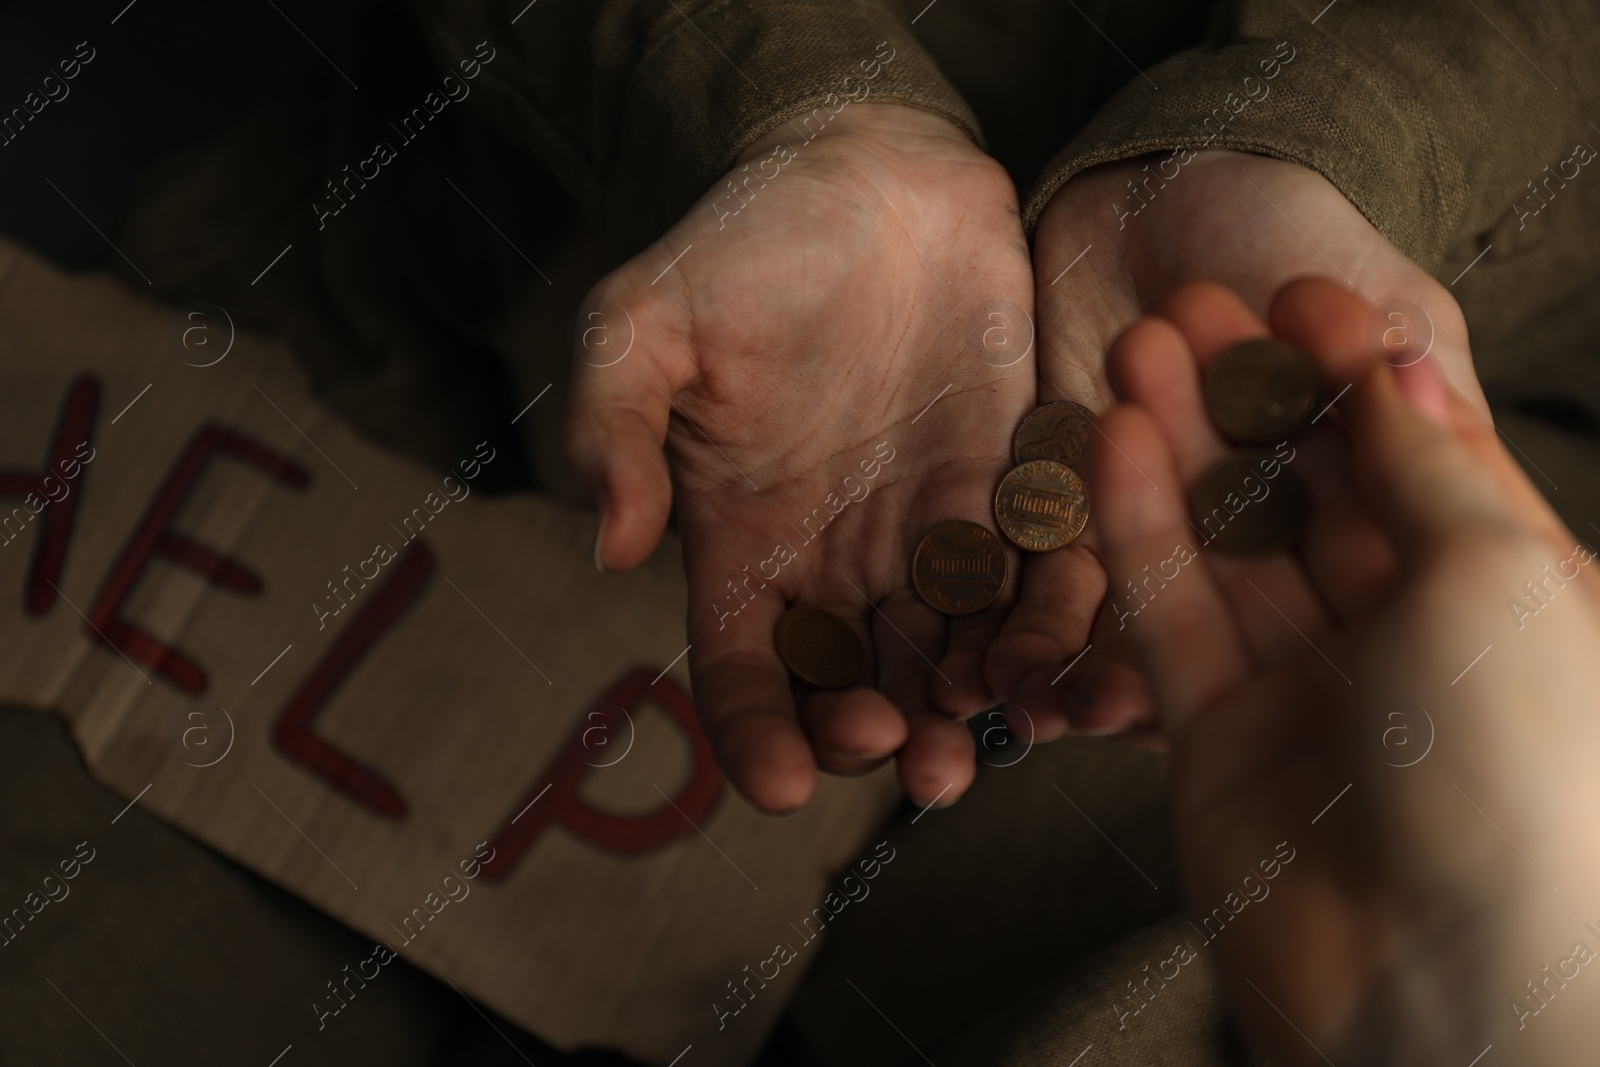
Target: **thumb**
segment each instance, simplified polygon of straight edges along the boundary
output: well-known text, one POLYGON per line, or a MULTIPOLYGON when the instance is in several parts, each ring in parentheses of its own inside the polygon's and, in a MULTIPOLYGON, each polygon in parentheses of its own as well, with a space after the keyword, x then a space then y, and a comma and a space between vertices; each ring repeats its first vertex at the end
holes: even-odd
POLYGON ((1489 431, 1453 417, 1453 401, 1440 371, 1430 357, 1398 372, 1383 361, 1375 361, 1354 385, 1348 410, 1356 483, 1392 539, 1404 563, 1414 564, 1461 537, 1497 531, 1527 534, 1531 524, 1510 497, 1507 473, 1526 485, 1526 479, 1510 465, 1489 431), (1490 441, 1467 440, 1489 434, 1490 441))
POLYGON ((600 570, 625 570, 640 564, 657 546, 667 523, 672 495, 670 475, 663 448, 675 386, 661 369, 662 365, 639 336, 635 318, 619 307, 606 307, 581 313, 576 327, 574 387, 564 434, 565 451, 580 479, 589 487, 599 513, 594 559, 600 570))

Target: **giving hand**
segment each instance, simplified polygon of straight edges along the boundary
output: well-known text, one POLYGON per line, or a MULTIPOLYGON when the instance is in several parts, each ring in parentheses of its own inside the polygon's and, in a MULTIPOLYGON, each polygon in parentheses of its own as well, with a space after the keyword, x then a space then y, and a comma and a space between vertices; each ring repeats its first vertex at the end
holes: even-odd
POLYGON ((1235 296, 1213 285, 1186 286, 1114 345, 1110 375, 1122 404, 1102 419, 1105 442, 1093 461, 1094 515, 1114 590, 1124 590, 1126 634, 1149 678, 1162 726, 1174 741, 1173 821, 1197 950, 1213 947, 1234 1005, 1284 1063, 1469 1064, 1492 1043, 1496 1062, 1591 1063, 1600 977, 1578 977, 1600 954, 1600 938, 1588 929, 1600 889, 1591 843, 1600 737, 1592 706, 1600 678, 1600 575, 1591 552, 1561 525, 1477 413, 1454 392, 1432 359, 1396 370, 1374 355, 1366 334, 1372 306, 1331 280, 1297 281, 1270 303, 1270 330, 1316 354, 1341 401, 1283 466, 1311 488, 1312 518, 1297 552, 1233 558, 1199 546, 1184 491, 1224 449, 1202 410, 1199 370, 1235 341, 1265 334, 1268 326, 1235 296))

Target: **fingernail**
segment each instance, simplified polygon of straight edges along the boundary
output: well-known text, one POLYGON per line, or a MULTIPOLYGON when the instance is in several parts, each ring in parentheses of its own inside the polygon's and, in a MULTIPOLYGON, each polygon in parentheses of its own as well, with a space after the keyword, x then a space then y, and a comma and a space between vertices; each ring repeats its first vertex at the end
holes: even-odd
POLYGON ((1443 426, 1449 424, 1448 385, 1434 360, 1425 357, 1411 364, 1395 368, 1395 381, 1400 392, 1412 408, 1434 423, 1443 426))
POLYGON ((603 547, 606 522, 608 517, 609 497, 608 493, 603 489, 599 491, 597 503, 598 512, 597 530, 595 540, 593 557, 595 567, 598 572, 605 573, 605 567, 602 561, 603 547))

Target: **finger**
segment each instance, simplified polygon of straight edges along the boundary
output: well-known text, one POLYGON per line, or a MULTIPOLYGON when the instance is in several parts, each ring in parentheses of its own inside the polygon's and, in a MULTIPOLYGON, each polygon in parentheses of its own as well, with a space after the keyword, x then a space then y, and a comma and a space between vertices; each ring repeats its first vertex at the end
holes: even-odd
POLYGON ((970 786, 975 775, 975 744, 966 725, 938 712, 922 712, 908 716, 909 738, 896 757, 899 779, 910 800, 919 806, 933 805, 942 808, 956 802, 970 786))
POLYGON ((1000 698, 985 674, 985 664, 993 644, 1010 618, 1004 591, 996 603, 973 615, 947 619, 947 636, 943 657, 937 661, 937 673, 931 686, 931 697, 936 708, 960 721, 998 705, 1000 698))
POLYGON ((1430 372, 1437 368, 1419 367, 1415 362, 1395 367, 1396 384, 1401 393, 1413 408, 1430 420, 1448 428, 1451 424, 1451 402, 1448 385, 1442 374, 1430 372))
POLYGON ((878 768, 905 743, 908 733, 905 718, 879 691, 858 689, 814 693, 801 700, 800 717, 812 744, 818 766, 830 773, 845 776, 859 776, 878 768))
POLYGON ((1175 322, 1162 318, 1145 318, 1125 331, 1113 344, 1107 356, 1107 373, 1120 400, 1147 408, 1161 424, 1181 472, 1199 472, 1227 449, 1201 410, 1201 383, 1195 355, 1185 334, 1175 322))
POLYGON ((1362 376, 1379 357, 1368 337, 1368 325, 1373 309, 1371 304, 1351 290, 1326 278, 1310 277, 1289 282, 1274 296, 1268 310, 1268 320, 1274 334, 1292 342, 1312 353, 1337 391, 1362 376))
POLYGON ((1016 730, 1029 723, 1037 741, 1047 742, 1069 733, 1097 736, 1114 734, 1158 724, 1149 688, 1142 675, 1119 656, 1101 654, 1095 649, 1064 671, 1040 671, 1023 682, 1008 709, 1008 723, 1016 730), (1020 713, 1014 719, 1009 717, 1013 709, 1020 713))
POLYGON ((785 607, 782 597, 767 589, 741 604, 736 614, 714 612, 702 602, 690 577, 689 659, 696 710, 718 763, 737 790, 757 808, 768 813, 786 813, 802 807, 815 789, 816 767, 811 746, 798 721, 790 680, 773 644, 774 628, 785 607))
MULTIPOLYGON (((1412 367, 1396 370, 1397 387, 1408 397, 1416 390, 1447 392, 1448 424, 1455 436, 1481 464, 1515 510, 1556 547, 1571 550, 1573 538, 1542 492, 1532 483, 1502 442, 1498 429, 1469 396, 1448 379, 1445 367, 1429 358, 1412 367), (1417 384, 1418 377, 1431 378, 1438 384, 1431 388, 1417 384)), ((1591 576, 1600 582, 1600 571, 1591 576)))
MULTIPOLYGON (((1273 298, 1267 313, 1275 334, 1313 354, 1333 387, 1331 402, 1317 420, 1327 420, 1314 441, 1305 446, 1304 467, 1312 496, 1313 516, 1299 551, 1307 570, 1337 620, 1355 619, 1386 595, 1396 575, 1397 561, 1391 543, 1359 498, 1350 479, 1345 451, 1328 432, 1337 422, 1333 403, 1379 358, 1366 334, 1372 306, 1345 287, 1323 278, 1306 278, 1289 283, 1273 298)), ((1442 388, 1430 395, 1437 411, 1446 410, 1442 388)))
MULTIPOLYGON (((1499 442, 1490 421, 1447 382, 1438 363, 1431 356, 1391 370, 1397 394, 1423 420, 1449 429, 1481 465, 1476 477, 1481 481, 1486 475, 1502 491, 1512 510, 1556 548, 1571 549, 1571 535, 1499 442)), ((1278 333, 1312 351, 1334 382, 1352 382, 1385 361, 1379 360, 1365 333, 1371 309, 1366 302, 1328 279, 1301 279, 1285 287, 1274 300, 1269 314, 1278 333)), ((1384 584, 1372 575, 1353 575, 1348 567, 1332 574, 1316 574, 1317 582, 1332 595, 1358 595, 1365 578, 1369 599, 1372 587, 1384 584)), ((1347 554, 1356 543, 1372 541, 1375 528, 1345 531, 1353 539, 1339 550, 1347 554)))
POLYGON ((1109 600, 1102 600, 1097 607, 1088 640, 1083 649, 1062 666, 1037 671, 1022 682, 1012 701, 1022 713, 1017 720, 1030 722, 1040 741, 1053 740, 1069 732, 1100 733, 1117 732, 1120 723, 1153 725, 1156 721, 1149 691, 1138 672, 1130 668, 1134 656, 1116 622, 1116 615, 1109 600))
POLYGON ((1387 596, 1397 575, 1398 561, 1391 542, 1360 497, 1351 480, 1348 457, 1336 433, 1320 432, 1310 441, 1302 443, 1297 464, 1302 470, 1311 496, 1311 513, 1298 550, 1299 559, 1334 619, 1344 622, 1358 618, 1387 596))
MULTIPOLYGON (((850 775, 864 773, 894 754, 904 743, 908 734, 905 719, 896 699, 882 684, 886 662, 875 610, 858 585, 852 582, 843 595, 847 600, 806 597, 805 602, 829 611, 852 627, 869 652, 861 684, 874 686, 841 692, 817 692, 806 695, 800 702, 799 715, 814 748, 819 767, 832 773, 850 775)), ((897 658, 893 669, 901 669, 897 658)), ((942 629, 935 641, 942 639, 942 629)))
MULTIPOLYGON (((576 371, 564 435, 565 453, 595 501, 600 514, 594 556, 598 569, 624 570, 640 564, 653 550, 666 527, 672 499, 670 473, 663 449, 671 408, 670 399, 680 386, 663 371, 666 353, 654 350, 642 309, 627 319, 632 346, 624 359, 602 365, 584 339, 593 326, 578 334, 576 371)), ((590 320, 580 315, 580 326, 590 320)))
POLYGON ((1224 350, 1243 340, 1268 335, 1267 326, 1233 291, 1213 282, 1191 282, 1178 287, 1161 304, 1160 315, 1176 327, 1186 342, 1201 370, 1208 368, 1224 350))
POLYGON ((1096 613, 1107 591, 1103 567, 1089 544, 1082 539, 1056 552, 1031 556, 1025 560, 1020 594, 989 651, 983 668, 990 692, 1001 699, 1012 700, 1025 680, 1044 669, 1058 671, 1084 648, 1096 613))
POLYGON ((1079 668, 1061 675, 1059 685, 1053 684, 1052 688, 1066 687, 1065 713, 1074 730, 1087 733, 1120 733, 1128 729, 1159 728, 1150 690, 1143 676, 1131 667, 1133 654, 1110 601, 1102 604, 1095 618, 1089 651, 1079 668))
MULTIPOLYGON (((1197 360, 1214 361, 1222 350, 1246 338, 1264 335, 1265 327, 1231 292, 1206 282, 1179 288, 1166 308, 1174 317, 1172 323, 1146 319, 1117 339, 1108 362, 1118 394, 1149 411, 1163 430, 1184 486, 1193 484, 1209 466, 1229 452, 1206 415, 1197 360), (1192 333, 1202 347, 1191 353, 1188 339, 1192 333)), ((1328 614, 1294 556, 1285 552, 1254 558, 1214 554, 1210 567, 1233 604, 1255 657, 1270 665, 1302 651, 1304 636, 1327 628, 1328 614)), ((1145 571, 1124 585, 1112 585, 1110 595, 1131 606, 1165 588, 1160 571, 1145 571)), ((1195 531, 1205 545, 1232 517, 1221 508, 1221 515, 1202 517, 1195 531)), ((1292 445, 1287 459, 1266 469, 1277 473, 1299 457, 1292 445)), ((1275 490, 1265 470, 1259 481, 1267 494, 1275 490)))
POLYGON ((934 664, 945 640, 946 619, 904 590, 876 607, 872 622, 874 643, 879 663, 878 688, 905 717, 908 737, 897 755, 898 775, 910 799, 921 806, 933 802, 937 795, 941 806, 958 799, 969 786, 975 771, 975 749, 966 726, 936 709, 931 691, 951 684, 934 664))
POLYGON ((1004 723, 1011 735, 1029 745, 1057 740, 1070 732, 1070 725, 1063 711, 1040 706, 1036 710, 1036 696, 1041 690, 1039 679, 1045 677, 1048 672, 1041 672, 1027 680, 1019 687, 1017 699, 1004 703, 1001 708, 1004 723))
POLYGON ((1068 692, 1068 717, 1074 731, 1091 736, 1118 735, 1134 730, 1142 730, 1158 726, 1149 686, 1143 675, 1123 661, 1108 656, 1101 658, 1068 692))
POLYGON ((1165 727, 1176 736, 1182 733, 1198 712, 1250 670, 1249 653, 1235 616, 1208 566, 1195 549, 1175 463, 1160 427, 1149 413, 1135 406, 1117 407, 1101 421, 1106 445, 1093 450, 1093 515, 1113 589, 1130 580, 1153 561, 1181 558, 1181 572, 1154 598, 1119 613, 1119 622, 1143 664, 1165 727))
POLYGON ((1287 284, 1274 297, 1267 315, 1275 333, 1285 336, 1327 337, 1329 352, 1323 359, 1338 386, 1352 382, 1364 372, 1366 363, 1375 360, 1385 362, 1401 372, 1420 358, 1433 358, 1444 375, 1444 390, 1457 393, 1486 418, 1487 403, 1473 366, 1465 320, 1445 289, 1430 279, 1418 279, 1406 288, 1428 307, 1412 306, 1423 317, 1425 342, 1422 357, 1416 357, 1412 330, 1418 326, 1407 311, 1392 310, 1378 324, 1388 328, 1373 331, 1375 308, 1354 291, 1325 277, 1304 277, 1287 284), (1393 344, 1387 335, 1399 329, 1400 341, 1393 344))
MULTIPOLYGON (((1524 536, 1535 526, 1529 515, 1544 510, 1530 484, 1526 495, 1514 503, 1501 483, 1506 475, 1489 476, 1485 461, 1509 465, 1510 459, 1497 460, 1494 454, 1505 455, 1496 443, 1474 449, 1405 400, 1392 369, 1379 362, 1353 388, 1349 407, 1354 459, 1359 486, 1397 547, 1403 569, 1419 565, 1468 531, 1491 536, 1497 531, 1524 536)), ((1482 435, 1468 424, 1461 432, 1482 435)), ((1517 474, 1516 480, 1527 486, 1526 479, 1517 474)))

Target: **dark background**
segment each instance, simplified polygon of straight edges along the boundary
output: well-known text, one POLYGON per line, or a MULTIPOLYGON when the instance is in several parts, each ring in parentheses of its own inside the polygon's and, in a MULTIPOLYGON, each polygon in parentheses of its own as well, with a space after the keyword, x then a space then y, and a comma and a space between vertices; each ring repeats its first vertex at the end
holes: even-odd
POLYGON ((85 40, 97 51, 94 59, 68 84, 70 95, 45 107, 12 143, 0 147, 0 230, 68 269, 101 267, 115 253, 93 227, 110 234, 145 169, 167 153, 206 138, 304 67, 324 62, 295 26, 338 62, 337 43, 355 5, 347 0, 274 0, 281 13, 265 0, 222 4, 182 0, 94 0, 88 3, 52 4, 0 2, 0 115, 8 115, 47 76, 85 40))

